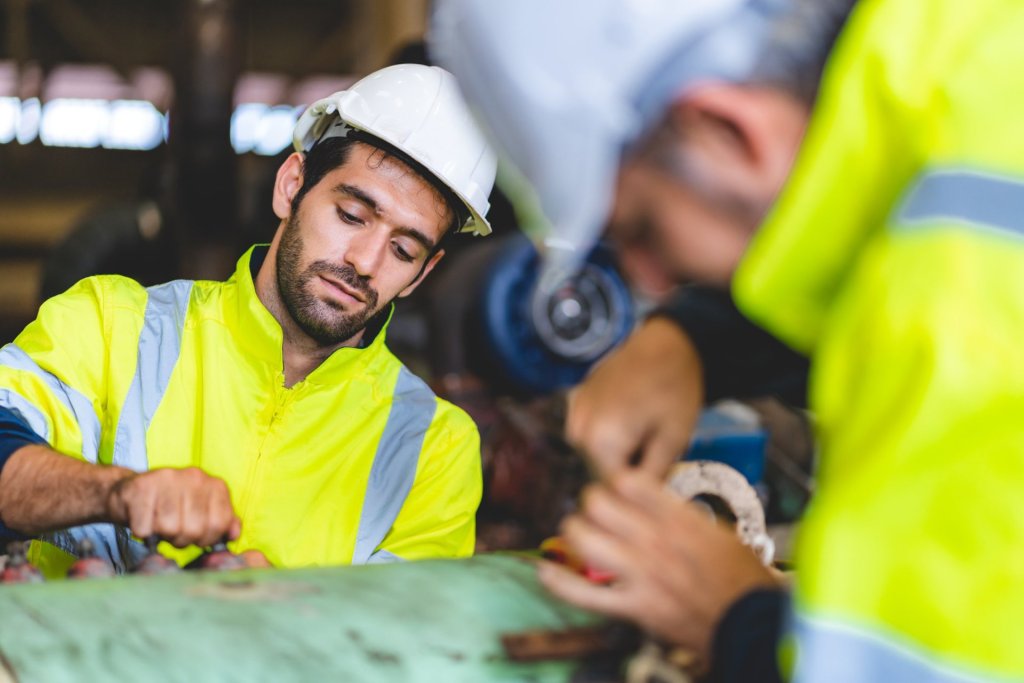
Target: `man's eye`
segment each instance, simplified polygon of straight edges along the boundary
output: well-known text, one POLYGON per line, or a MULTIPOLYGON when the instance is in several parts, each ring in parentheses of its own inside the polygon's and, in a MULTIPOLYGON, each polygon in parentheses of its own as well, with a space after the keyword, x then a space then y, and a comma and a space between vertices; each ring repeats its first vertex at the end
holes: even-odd
POLYGON ((395 243, 394 246, 394 251, 397 257, 401 260, 407 262, 412 262, 415 258, 410 254, 399 244, 395 243))
POLYGON ((362 224, 363 221, 358 217, 345 211, 345 210, 338 208, 338 215, 344 222, 355 225, 362 224))

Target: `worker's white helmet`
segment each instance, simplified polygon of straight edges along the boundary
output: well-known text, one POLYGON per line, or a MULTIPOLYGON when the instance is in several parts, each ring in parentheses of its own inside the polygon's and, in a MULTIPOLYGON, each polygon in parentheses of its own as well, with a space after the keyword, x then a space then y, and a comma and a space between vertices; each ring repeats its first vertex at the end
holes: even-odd
POLYGON ((420 165, 461 200, 469 214, 459 230, 485 236, 492 230, 485 217, 489 207, 489 197, 496 175, 496 157, 467 108, 452 74, 440 68, 415 64, 402 64, 384 68, 361 79, 346 90, 337 92, 312 104, 302 115, 295 126, 293 140, 296 151, 305 152, 325 138, 347 136, 353 129, 367 133, 387 143, 420 165))
POLYGON ((666 105, 689 84, 708 78, 739 80, 752 70, 760 53, 766 17, 779 10, 786 0, 437 0, 428 38, 432 58, 455 73, 469 102, 491 133, 496 145, 532 186, 554 231, 545 244, 548 263, 574 266, 601 234, 614 194, 615 179, 622 151, 662 114, 666 105))

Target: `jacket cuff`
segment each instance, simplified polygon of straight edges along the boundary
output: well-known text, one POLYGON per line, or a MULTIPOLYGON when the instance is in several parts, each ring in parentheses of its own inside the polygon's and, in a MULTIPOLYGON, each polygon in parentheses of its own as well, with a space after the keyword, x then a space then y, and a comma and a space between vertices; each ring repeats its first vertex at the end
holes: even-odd
POLYGON ((780 589, 758 589, 746 594, 730 606, 717 628, 713 638, 711 672, 707 680, 714 683, 782 683, 778 657, 778 649, 783 632, 789 600, 788 592, 780 589))
MULTIPOLYGON (((4 407, 0 407, 0 474, 13 453, 27 445, 48 443, 30 427, 15 411, 4 407)), ((29 537, 9 528, 0 519, 0 540, 25 540, 29 537)))

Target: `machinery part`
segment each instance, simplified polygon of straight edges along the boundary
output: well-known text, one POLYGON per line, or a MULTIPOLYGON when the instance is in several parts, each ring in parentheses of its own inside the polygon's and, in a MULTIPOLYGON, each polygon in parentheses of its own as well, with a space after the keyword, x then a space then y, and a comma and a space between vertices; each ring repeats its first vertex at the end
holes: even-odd
POLYGON ((602 625, 554 630, 535 630, 502 634, 501 641, 506 655, 511 661, 524 662, 571 659, 581 659, 598 655, 626 655, 636 650, 641 641, 639 629, 623 622, 610 622, 602 625))
POLYGON ((505 398, 496 403, 498 418, 482 443, 485 496, 478 514, 478 542, 487 549, 534 548, 545 539, 558 533, 558 523, 575 508, 579 493, 589 479, 585 460, 564 441, 563 432, 565 403, 561 394, 524 403, 505 398))
POLYGON ((593 583, 609 585, 615 581, 615 575, 611 573, 586 564, 574 553, 562 536, 556 536, 544 540, 540 545, 541 557, 547 560, 564 566, 574 571, 593 583))
POLYGON ((7 544, 7 553, 8 557, 0 577, 0 583, 6 584, 21 583, 42 583, 44 579, 40 571, 27 560, 29 541, 17 541, 7 544))
POLYGON ((547 347, 556 354, 572 361, 593 362, 618 342, 622 322, 627 316, 628 305, 622 305, 614 272, 592 262, 585 264, 577 274, 554 282, 538 282, 536 291, 531 299, 531 316, 538 335, 547 347))
POLYGON ((680 648, 668 649, 652 641, 647 641, 629 662, 626 669, 626 683, 690 683, 694 680, 687 672, 694 666, 695 660, 692 654, 680 648))
POLYGON ((362 131, 391 145, 427 170, 460 199, 470 214, 460 226, 460 231, 481 235, 488 235, 492 228, 485 217, 490 205, 488 198, 494 183, 497 165, 496 156, 479 130, 463 101, 454 77, 439 67, 416 64, 400 64, 381 69, 358 81, 346 90, 337 92, 314 103, 303 113, 295 126, 293 140, 296 151, 305 152, 320 140, 335 137, 348 137, 353 130, 362 131))
POLYGON ((742 542, 752 548, 766 566, 771 565, 774 555, 774 545, 766 530, 764 511, 755 491, 738 471, 722 463, 711 461, 688 461, 677 464, 670 472, 667 487, 686 500, 702 500, 711 505, 716 513, 722 512, 714 509, 716 503, 720 502, 727 508, 726 512, 735 520, 736 531, 742 542))
POLYGON ((179 572, 180 569, 176 562, 158 552, 159 537, 154 535, 147 538, 145 543, 149 553, 133 568, 133 573, 144 575, 154 575, 179 572))
POLYGON ((123 580, 56 582, 34 586, 4 586, 0 591, 0 647, 12 672, 20 681, 101 680, 233 680, 290 681, 344 680, 350 683, 468 681, 566 683, 574 662, 518 663, 505 659, 499 635, 510 632, 584 627, 600 623, 599 618, 554 599, 538 583, 533 561, 506 555, 488 555, 459 560, 435 560, 382 565, 239 571, 230 573, 188 572, 123 580))
POLYGON ((610 251, 601 245, 591 253, 582 274, 537 289, 538 255, 534 246, 525 236, 517 234, 501 249, 483 283, 478 315, 484 331, 485 346, 491 361, 473 370, 518 394, 535 395, 546 394, 578 383, 597 359, 623 340, 633 326, 634 314, 631 293, 615 268, 610 251))
POLYGON ((213 571, 231 571, 248 567, 244 558, 229 551, 225 543, 217 543, 208 551, 187 565, 185 569, 197 569, 213 571))
POLYGON ((116 572, 112 564, 97 556, 94 545, 89 538, 85 537, 77 544, 77 552, 78 558, 68 571, 67 578, 74 579, 106 578, 114 576, 116 572))
POLYGON ((761 423, 757 412, 742 402, 728 400, 719 402, 702 411, 695 427, 689 448, 686 453, 686 459, 714 461, 728 465, 742 474, 751 485, 757 484, 763 479, 769 433, 761 423))

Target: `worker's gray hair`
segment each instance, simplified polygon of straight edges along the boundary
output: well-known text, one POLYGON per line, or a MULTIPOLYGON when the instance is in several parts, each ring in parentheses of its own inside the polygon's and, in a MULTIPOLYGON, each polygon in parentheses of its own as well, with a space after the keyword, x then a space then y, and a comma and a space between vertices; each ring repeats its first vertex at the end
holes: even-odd
POLYGON ((748 81, 752 83, 768 85, 784 89, 809 106, 813 104, 826 62, 856 0, 787 0, 788 8, 774 17, 761 56, 748 81))

